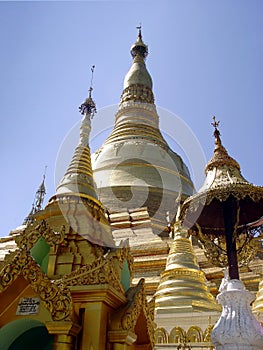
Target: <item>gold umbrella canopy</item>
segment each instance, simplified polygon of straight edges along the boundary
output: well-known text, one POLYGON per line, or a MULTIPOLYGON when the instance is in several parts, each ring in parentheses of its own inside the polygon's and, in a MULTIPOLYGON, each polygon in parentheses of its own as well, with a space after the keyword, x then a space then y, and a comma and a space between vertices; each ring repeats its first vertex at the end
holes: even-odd
MULTIPOLYGON (((212 158, 208 163, 205 170, 206 174, 205 183, 198 193, 186 199, 181 208, 180 219, 184 225, 196 233, 207 250, 207 254, 214 265, 225 266, 228 256, 228 263, 231 271, 230 263, 232 264, 230 255, 240 255, 240 263, 247 263, 256 253, 256 246, 248 246, 252 239, 251 232, 246 230, 246 226, 250 223, 255 221, 263 215, 263 187, 256 186, 247 182, 241 174, 240 167, 237 161, 230 157, 222 144, 218 127, 219 124, 213 116, 214 121, 212 124, 214 127, 215 145, 214 154, 212 158), (221 254, 225 252, 225 257, 221 254)), ((238 272, 233 274, 234 278, 238 278, 238 272)))

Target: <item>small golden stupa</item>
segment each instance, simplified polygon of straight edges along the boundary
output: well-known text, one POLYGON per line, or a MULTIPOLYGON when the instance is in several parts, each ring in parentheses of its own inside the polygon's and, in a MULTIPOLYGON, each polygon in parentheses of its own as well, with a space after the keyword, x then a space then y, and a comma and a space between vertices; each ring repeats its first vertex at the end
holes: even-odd
POLYGON ((199 268, 188 231, 177 222, 174 226, 174 237, 167 260, 165 271, 161 275, 160 282, 155 295, 155 321, 157 325, 155 332, 155 337, 157 344, 169 344, 168 347, 175 343, 179 346, 184 346, 189 347, 193 345, 196 347, 200 346, 211 347, 210 336, 213 325, 218 318, 221 310, 220 306, 209 291, 204 273, 199 268))
POLYGON ((155 294, 155 308, 157 314, 168 313, 176 313, 202 311, 216 311, 220 310, 220 306, 216 302, 214 298, 209 291, 206 282, 205 274, 199 268, 187 230, 176 224, 174 229, 175 231, 175 236, 171 246, 169 254, 167 258, 166 268, 164 272, 162 273, 159 285, 155 294))

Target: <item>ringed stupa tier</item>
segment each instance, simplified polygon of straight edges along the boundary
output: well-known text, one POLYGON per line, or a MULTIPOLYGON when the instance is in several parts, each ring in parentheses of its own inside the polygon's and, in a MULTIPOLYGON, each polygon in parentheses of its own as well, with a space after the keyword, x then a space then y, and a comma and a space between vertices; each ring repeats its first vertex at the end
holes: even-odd
POLYGON ((175 199, 179 196, 183 200, 193 194, 193 186, 188 169, 179 155, 172 151, 160 132, 159 119, 154 102, 153 87, 152 79, 147 69, 145 62, 148 52, 148 48, 143 41, 140 26, 137 40, 131 48, 131 53, 133 60, 132 65, 124 80, 124 86, 119 107, 115 117, 115 122, 113 130, 102 146, 94 153, 93 166, 94 175, 98 188, 99 197, 104 206, 111 212, 126 209, 132 209, 140 207, 147 207, 152 222, 154 234, 168 235, 166 217, 166 213, 169 209, 171 218, 175 215, 178 203, 175 199))

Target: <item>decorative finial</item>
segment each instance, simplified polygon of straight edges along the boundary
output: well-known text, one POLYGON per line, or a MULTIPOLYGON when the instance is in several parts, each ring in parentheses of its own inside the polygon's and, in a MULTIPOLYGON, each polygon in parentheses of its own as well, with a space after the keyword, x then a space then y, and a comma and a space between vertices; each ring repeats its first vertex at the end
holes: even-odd
POLYGON ((35 197, 34 202, 33 202, 31 211, 25 219, 23 224, 28 224, 33 222, 34 220, 34 214, 42 209, 45 195, 46 193, 45 185, 45 181, 47 166, 45 166, 45 168, 42 182, 37 191, 35 195, 35 197))
POLYGON ((213 121, 211 124, 215 129, 216 131, 217 129, 217 128, 219 125, 220 121, 217 121, 215 116, 212 117, 213 121))
POLYGON ((94 64, 91 68, 91 81, 89 91, 89 95, 87 99, 81 104, 79 108, 79 112, 83 115, 87 115, 87 114, 91 116, 92 119, 93 117, 96 112, 96 107, 95 103, 92 98, 91 94, 93 90, 92 83, 93 85, 93 78, 95 66, 94 64))
POLYGON ((220 133, 219 129, 218 128, 220 121, 217 121, 215 116, 212 117, 213 121, 211 124, 214 128, 215 143, 217 144, 221 144, 220 133))
POLYGON ((141 31, 142 27, 140 22, 139 24, 140 25, 136 27, 138 30, 138 37, 141 41, 142 40, 142 36, 141 31))
POLYGON ((46 176, 47 166, 46 164, 45 167, 43 177, 43 183, 44 181, 46 176))
POLYGON ((91 68, 91 79, 89 91, 89 96, 91 99, 91 94, 93 90, 93 81, 95 66, 94 64, 91 68))
POLYGON ((44 197, 46 193, 45 184, 46 173, 47 169, 47 165, 46 164, 43 176, 43 179, 41 184, 36 194, 34 206, 35 208, 35 212, 36 212, 42 209, 43 204, 44 200, 44 197))
POLYGON ((147 44, 146 46, 142 40, 142 33, 141 28, 142 30, 141 22, 136 28, 138 31, 138 35, 137 40, 133 46, 131 48, 131 54, 133 58, 140 56, 144 59, 147 57, 148 53, 148 49, 147 44))

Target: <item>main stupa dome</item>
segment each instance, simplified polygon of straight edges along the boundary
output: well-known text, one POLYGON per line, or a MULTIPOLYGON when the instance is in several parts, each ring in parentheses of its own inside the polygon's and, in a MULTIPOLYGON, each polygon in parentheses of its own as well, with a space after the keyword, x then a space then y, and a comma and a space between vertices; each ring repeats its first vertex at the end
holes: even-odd
POLYGON ((157 113, 152 90, 152 79, 144 63, 149 50, 142 40, 140 28, 137 40, 130 50, 134 61, 124 80, 124 88, 118 110, 115 116, 115 124, 113 130, 102 146, 96 151, 92 158, 94 175, 98 190, 99 198, 105 207, 111 212, 126 209, 132 209, 146 206, 152 221, 153 229, 156 234, 166 235, 168 233, 166 217, 168 211, 171 219, 176 213, 178 204, 187 197, 192 195, 194 189, 187 166, 183 162, 182 158, 171 149, 161 134, 159 127, 159 117, 157 113))

